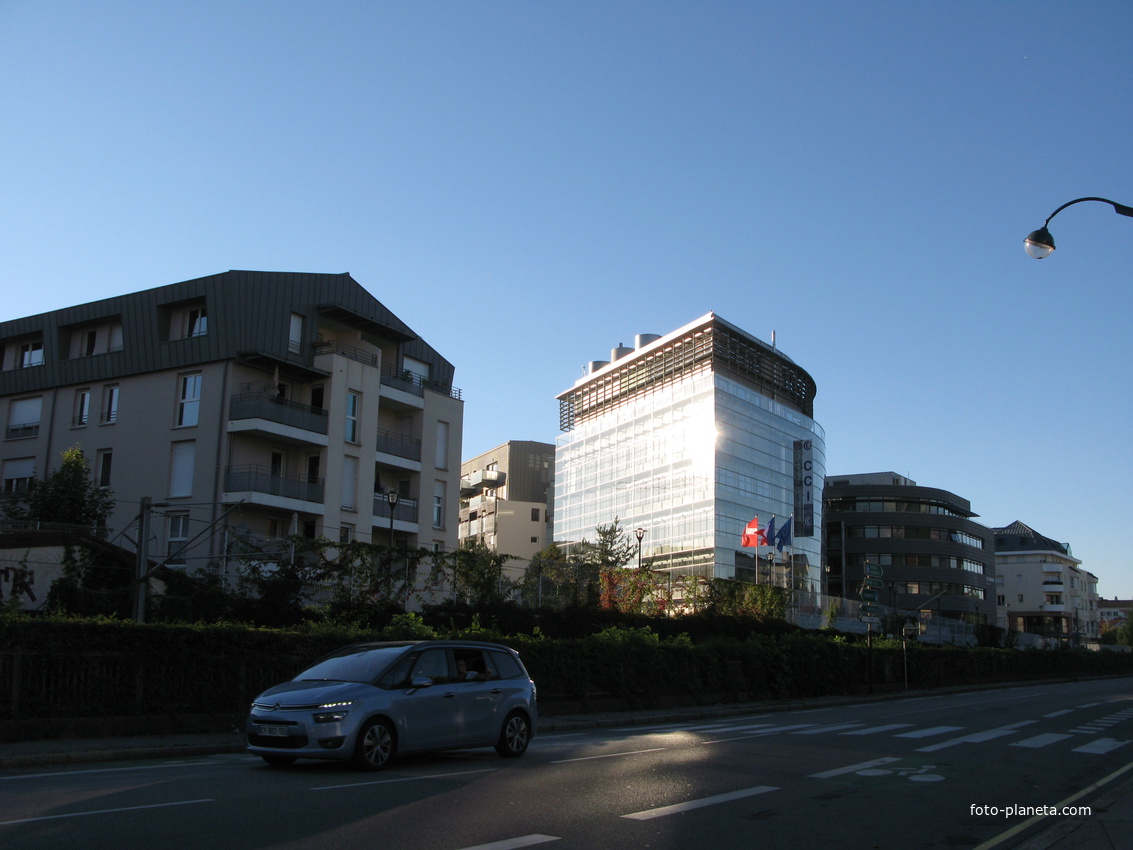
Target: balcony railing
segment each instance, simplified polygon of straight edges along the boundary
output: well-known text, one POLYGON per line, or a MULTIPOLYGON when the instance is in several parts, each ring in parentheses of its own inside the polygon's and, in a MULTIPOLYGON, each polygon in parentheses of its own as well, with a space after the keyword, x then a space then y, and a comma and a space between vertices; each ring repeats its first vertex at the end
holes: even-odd
MULTIPOLYGON (((418 502, 414 499, 400 498, 394 509, 394 519, 411 523, 418 523, 418 502)), ((390 506, 385 493, 376 493, 374 497, 373 517, 376 525, 382 518, 388 523, 390 516, 390 506)))
POLYGON ((322 504, 324 496, 324 482, 322 478, 288 475, 258 465, 240 465, 227 468, 225 475, 225 492, 240 492, 244 491, 267 494, 322 504))
POLYGON ((381 378, 382 384, 422 397, 425 389, 449 396, 455 399, 462 399, 462 393, 460 389, 424 377, 408 370, 397 370, 390 364, 383 364, 381 378))
POLYGON ((421 461, 421 441, 411 437, 382 429, 379 429, 377 435, 377 451, 416 461, 421 461))
POLYGON ((29 423, 25 424, 11 425, 6 428, 5 439, 20 439, 38 436, 40 428, 39 423, 29 423))
POLYGON ((257 418, 325 435, 328 433, 328 416, 325 410, 285 399, 268 392, 252 391, 233 395, 230 400, 229 416, 230 420, 252 419, 257 418))
POLYGON ((331 353, 340 355, 375 367, 378 362, 378 355, 352 346, 346 345, 334 340, 326 340, 314 343, 313 350, 316 355, 331 353))

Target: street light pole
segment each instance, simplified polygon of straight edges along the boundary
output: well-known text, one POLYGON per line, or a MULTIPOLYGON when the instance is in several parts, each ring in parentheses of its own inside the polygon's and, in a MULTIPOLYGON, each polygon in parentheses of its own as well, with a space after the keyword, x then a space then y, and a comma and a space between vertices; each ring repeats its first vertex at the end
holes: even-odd
POLYGON ((1025 239, 1025 249, 1028 255, 1036 259, 1042 259, 1051 255, 1055 249, 1054 241, 1047 227, 1052 218, 1061 211, 1069 206, 1086 201, 1095 201, 1110 204, 1119 215, 1133 217, 1133 207, 1126 206, 1107 199, 1096 197, 1084 197, 1066 203, 1056 209, 1046 220, 1043 227, 1030 233, 1025 239))
POLYGON ((640 571, 642 564, 642 542, 643 538, 646 533, 646 529, 640 527, 633 530, 637 540, 637 566, 640 571))
POLYGON ((391 489, 386 491, 386 496, 390 511, 389 536, 389 543, 391 550, 394 545, 394 512, 399 499, 399 495, 396 490, 391 489))

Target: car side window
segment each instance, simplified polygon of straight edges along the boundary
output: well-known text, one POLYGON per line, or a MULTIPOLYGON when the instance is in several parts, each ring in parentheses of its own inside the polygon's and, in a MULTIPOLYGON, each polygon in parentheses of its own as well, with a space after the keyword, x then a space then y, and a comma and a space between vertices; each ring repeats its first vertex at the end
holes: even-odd
POLYGON ((456 681, 485 681, 496 677, 494 669, 487 660, 487 653, 477 649, 454 649, 454 655, 456 667, 456 681))
POLYGON ((506 679, 519 678, 523 676, 523 672, 513 656, 507 653, 496 651, 490 653, 498 672, 499 678, 506 679))
POLYGON ((382 675, 376 683, 378 687, 389 690, 401 689, 409 686, 410 678, 410 669, 416 659, 412 656, 407 656, 399 661, 382 675))
POLYGON ((435 683, 444 683, 452 680, 448 660, 447 652, 443 649, 430 649, 422 652, 418 657, 410 678, 411 681, 421 677, 429 678, 435 683))

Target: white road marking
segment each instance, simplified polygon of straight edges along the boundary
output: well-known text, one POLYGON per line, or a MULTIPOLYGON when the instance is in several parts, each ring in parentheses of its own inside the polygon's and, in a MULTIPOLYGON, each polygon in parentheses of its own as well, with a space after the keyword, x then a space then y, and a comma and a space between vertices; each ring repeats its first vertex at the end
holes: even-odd
POLYGON ((815 778, 824 779, 873 768, 899 761, 902 759, 895 757, 885 757, 844 767, 813 774, 809 778, 815 778))
POLYGON ((1106 754, 1126 745, 1131 742, 1125 740, 1121 740, 1106 738, 1099 738, 1085 745, 1074 749, 1074 752, 1078 752, 1090 754, 1106 754))
POLYGON ((861 736, 881 733, 898 729, 907 728, 914 724, 896 723, 894 724, 888 724, 880 726, 840 733, 841 735, 852 736, 861 736))
POLYGON ((551 764, 558 764, 617 757, 663 751, 669 748, 653 748, 643 750, 614 753, 552 761, 551 764))
POLYGON ((945 726, 937 726, 920 729, 917 729, 906 733, 902 733, 894 736, 900 738, 922 738, 957 731, 962 731, 965 727, 945 726))
POLYGON ((932 752, 963 743, 979 743, 1015 733, 1016 729, 1000 728, 973 733, 948 740, 917 749, 917 752, 932 752))
POLYGON ((486 844, 477 845, 473 847, 463 848, 463 850, 512 850, 562 839, 560 837, 538 834, 529 835, 486 844))
POLYGON ((215 799, 205 799, 191 800, 127 807, 60 814, 0 822, 0 826, 5 826, 26 823, 48 821, 69 818, 144 810, 215 802, 215 799))
POLYGON ((1059 733, 1045 733, 1020 741, 1011 743, 1010 746, 1028 748, 1039 748, 1072 737, 1071 735, 1059 733))
POLYGON ((711 744, 722 743, 756 737, 762 737, 781 732, 797 729, 811 728, 817 724, 799 724, 789 726, 775 727, 753 732, 751 734, 722 739, 701 742, 705 744, 711 744))
POLYGON ((309 790, 316 791, 335 790, 376 785, 454 777, 481 773, 494 772, 495 768, 477 770, 425 775, 394 777, 368 781, 341 784, 337 785, 313 787, 309 790))
POLYGON ((685 802, 635 813, 623 815, 623 818, 639 820, 647 820, 668 815, 732 801, 780 789, 770 786, 757 786, 755 787, 685 802))
POLYGON ((826 726, 814 729, 796 731, 791 733, 794 735, 814 735, 829 732, 833 732, 844 729, 851 729, 864 725, 859 723, 850 723, 830 726, 826 726))

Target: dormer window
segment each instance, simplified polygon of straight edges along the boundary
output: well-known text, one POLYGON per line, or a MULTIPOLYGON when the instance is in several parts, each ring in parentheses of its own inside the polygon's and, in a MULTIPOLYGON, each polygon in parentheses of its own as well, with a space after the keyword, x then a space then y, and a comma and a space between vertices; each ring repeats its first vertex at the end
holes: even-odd
POLYGON ((186 339, 205 336, 208 332, 208 321, 206 304, 200 300, 162 308, 168 318, 168 340, 186 339))

